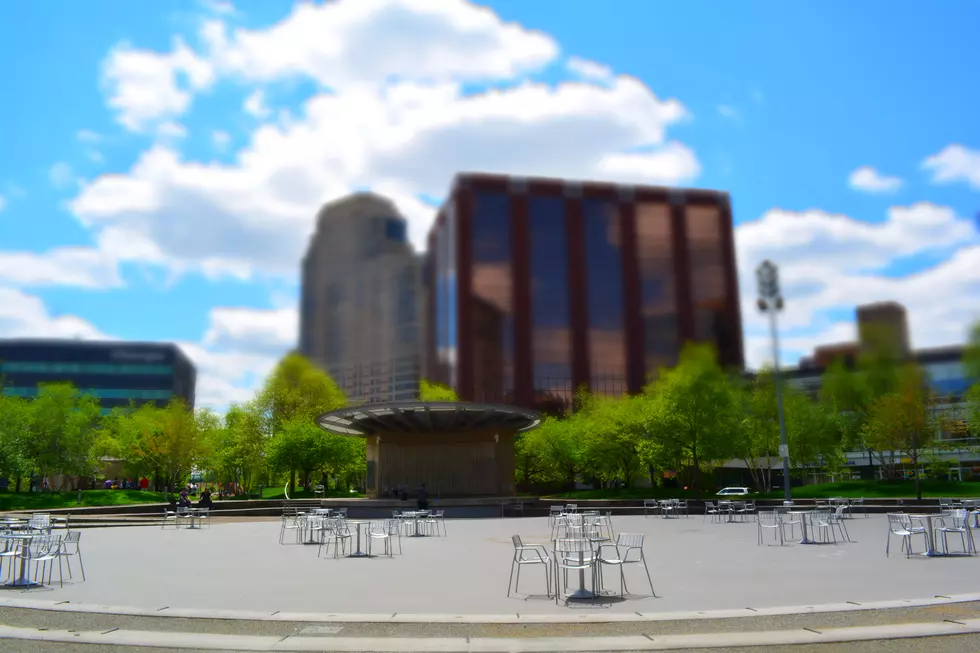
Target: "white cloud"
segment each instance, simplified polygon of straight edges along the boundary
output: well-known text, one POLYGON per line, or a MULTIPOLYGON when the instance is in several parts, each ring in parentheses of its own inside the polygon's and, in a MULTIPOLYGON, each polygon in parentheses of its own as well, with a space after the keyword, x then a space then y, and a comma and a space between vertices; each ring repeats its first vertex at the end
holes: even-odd
POLYGON ((719 105, 717 110, 720 116, 724 118, 737 121, 740 120, 741 116, 737 109, 731 106, 727 105, 719 105))
POLYGON ((100 142, 102 139, 101 135, 91 130, 84 129, 77 132, 76 136, 80 143, 92 144, 100 142))
POLYGON ((175 140, 184 138, 187 134, 186 128, 178 123, 172 121, 168 121, 159 124, 156 129, 156 133, 159 138, 166 140, 175 140))
POLYGON ((109 95, 108 104, 117 114, 119 122, 131 131, 141 131, 160 120, 177 117, 185 112, 192 100, 192 91, 203 89, 211 83, 213 76, 211 64, 197 55, 181 39, 175 39, 173 51, 165 54, 136 49, 126 44, 120 45, 111 52, 103 65, 103 83, 109 95))
POLYGON ((232 403, 242 403, 253 398, 256 389, 278 362, 279 356, 266 354, 257 354, 244 351, 221 351, 206 347, 194 342, 179 342, 178 344, 195 365, 198 371, 196 391, 196 407, 207 407, 222 411, 232 403))
POLYGON ((0 284, 17 287, 34 286, 67 286, 80 288, 101 289, 121 286, 122 282, 116 262, 97 249, 81 247, 61 247, 43 253, 27 252, 0 251, 0 284))
POLYGON ((932 182, 937 183, 966 182, 972 189, 980 189, 980 150, 973 150, 958 144, 948 146, 938 153, 928 157, 922 164, 923 168, 932 172, 932 182))
POLYGON ((223 15, 232 15, 238 12, 237 11, 233 4, 227 0, 202 0, 201 4, 205 9, 214 14, 223 15))
POLYGON ((268 116, 270 112, 266 105, 264 92, 260 89, 250 94, 246 99, 243 108, 246 113, 258 119, 262 119, 268 116))
POLYGON ((567 69, 574 74, 588 80, 607 81, 613 77, 612 69, 608 66, 592 61, 573 56, 569 58, 566 64, 567 69))
POLYGON ((217 150, 222 151, 230 144, 231 136, 227 132, 220 130, 216 130, 212 132, 212 143, 217 150))
POLYGON ((298 338, 298 310, 294 307, 269 310, 219 307, 212 309, 210 316, 210 326, 203 339, 205 345, 226 348, 282 352, 295 346, 298 338))
POLYGON ((854 329, 852 319, 842 322, 828 311, 844 309, 851 313, 856 305, 879 301, 900 301, 908 309, 912 340, 915 347, 936 346, 963 342, 968 324, 980 317, 980 306, 966 301, 949 301, 949 298, 980 296, 980 238, 968 219, 957 217, 951 208, 922 203, 904 207, 891 207, 884 222, 866 223, 816 210, 798 213, 772 209, 758 220, 741 224, 736 231, 743 322, 746 332, 746 356, 753 367, 769 359, 767 324, 756 308, 755 266, 768 257, 778 264, 786 305, 780 319, 786 363, 794 363, 800 355, 808 355, 814 345, 850 339, 854 329), (897 273, 902 261, 921 256, 930 264, 914 273, 897 273))
POLYGON ((0 212, 4 211, 7 205, 7 201, 3 195, 0 195, 0 212))
POLYGON ((57 162, 49 169, 49 180, 52 186, 57 189, 64 189, 69 187, 74 181, 74 174, 70 165, 64 162, 57 162))
POLYGON ((0 337, 49 337, 95 339, 104 338, 105 334, 88 322, 75 316, 65 315, 51 315, 40 298, 15 289, 0 286, 0 337))
MULTIPOLYGON (((264 31, 236 31, 227 43, 214 45, 215 69, 264 78, 272 74, 307 73, 334 89, 310 97, 296 114, 258 128, 230 165, 185 160, 162 143, 144 153, 127 174, 100 177, 86 185, 71 207, 82 222, 94 230, 100 243, 115 243, 112 255, 132 260, 135 242, 142 261, 164 264, 175 270, 198 270, 247 278, 256 271, 293 276, 319 204, 364 186, 391 196, 410 220, 410 238, 422 246, 434 211, 419 196, 442 197, 455 173, 462 170, 675 184, 692 180, 701 168, 694 153, 682 143, 667 142, 666 129, 687 116, 684 106, 676 99, 661 99, 637 79, 622 74, 602 85, 579 81, 551 85, 500 77, 505 87, 467 95, 460 81, 430 81, 454 74, 462 79, 513 74, 545 63, 558 52, 549 38, 499 21, 493 13, 464 3, 390 2, 373 0, 299 6, 282 22, 264 31), (229 52, 262 59, 239 70, 229 52), (394 30, 393 16, 407 19, 418 30, 394 30), (333 45, 325 35, 343 31, 338 26, 349 28, 333 45), (422 62, 418 80, 406 62, 422 62), (316 42, 307 40, 306 30, 316 30, 316 42), (395 14, 377 12, 389 6, 395 14), (305 43, 309 53, 296 50, 305 43)), ((257 110, 265 100, 255 93, 249 107, 257 110)))
POLYGON ((310 3, 297 4, 289 16, 269 28, 254 30, 236 29, 230 33, 223 23, 211 20, 202 31, 211 58, 220 69, 251 80, 265 81, 294 76, 308 77, 335 90, 362 83, 377 84, 396 77, 428 81, 503 79, 540 68, 557 57, 558 47, 551 37, 513 23, 504 23, 490 10, 462 0, 446 0, 434 3, 429 0, 342 0, 318 5, 310 3))
POLYGON ((849 185, 852 189, 872 193, 884 193, 893 192, 899 189, 903 184, 903 180, 896 176, 890 176, 879 173, 875 168, 868 166, 862 166, 850 174, 848 181, 849 185))

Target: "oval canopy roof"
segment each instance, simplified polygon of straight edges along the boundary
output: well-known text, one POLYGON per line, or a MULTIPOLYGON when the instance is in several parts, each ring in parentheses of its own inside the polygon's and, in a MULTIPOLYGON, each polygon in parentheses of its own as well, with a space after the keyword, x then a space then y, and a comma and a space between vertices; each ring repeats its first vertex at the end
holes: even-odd
POLYGON ((350 407, 332 411, 319 416, 315 421, 321 428, 333 434, 351 436, 366 436, 387 433, 457 433, 476 430, 499 429, 522 431, 533 429, 540 424, 541 416, 533 411, 513 406, 462 402, 435 402, 406 401, 350 407))

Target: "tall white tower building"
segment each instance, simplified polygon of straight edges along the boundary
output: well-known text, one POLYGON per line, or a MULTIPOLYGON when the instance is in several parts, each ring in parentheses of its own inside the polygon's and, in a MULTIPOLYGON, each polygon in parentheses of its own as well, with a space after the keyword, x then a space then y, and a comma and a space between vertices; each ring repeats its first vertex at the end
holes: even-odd
POLYGON ((421 260, 407 240, 407 223, 390 200, 371 193, 358 193, 325 205, 319 212, 316 229, 303 260, 300 320, 300 352, 329 373, 354 404, 417 399, 423 346, 421 260))

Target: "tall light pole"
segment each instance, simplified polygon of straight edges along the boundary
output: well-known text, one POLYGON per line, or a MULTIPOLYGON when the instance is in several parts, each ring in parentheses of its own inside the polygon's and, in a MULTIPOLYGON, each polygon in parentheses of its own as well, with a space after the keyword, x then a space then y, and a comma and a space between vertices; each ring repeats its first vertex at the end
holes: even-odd
POLYGON ((773 349, 774 376, 780 437, 779 455, 782 460, 784 487, 784 498, 786 502, 791 502, 791 491, 789 467, 789 451, 787 441, 782 397, 777 316, 778 312, 783 308, 784 304, 779 285, 778 268, 774 263, 767 259, 760 264, 756 271, 759 297, 758 304, 760 311, 769 315, 771 337, 773 349))

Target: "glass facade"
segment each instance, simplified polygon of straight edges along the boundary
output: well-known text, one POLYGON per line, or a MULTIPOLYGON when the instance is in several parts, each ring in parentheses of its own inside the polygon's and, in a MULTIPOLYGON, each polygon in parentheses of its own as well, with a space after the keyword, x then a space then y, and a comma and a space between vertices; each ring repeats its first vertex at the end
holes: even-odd
POLYGON ((568 407, 571 400, 571 333, 568 276, 568 262, 565 217, 565 200, 560 197, 541 196, 528 198, 529 257, 531 292, 531 340, 534 390, 536 403, 546 404, 554 402, 568 407))
POLYGON ((514 327, 511 246, 510 198, 505 192, 476 192, 471 221, 472 269, 472 292, 469 305, 472 334, 472 372, 476 399, 483 401, 509 401, 513 398, 514 378, 514 327))
POLYGON ((621 222, 616 202, 609 200, 587 198, 582 201, 582 209, 585 249, 587 310, 588 314, 588 342, 592 384, 603 384, 602 378, 613 378, 624 379, 626 375, 626 342, 624 324, 624 293, 622 273, 621 222))
POLYGON ((688 206, 686 210, 687 242, 690 266, 692 303, 694 310, 694 340, 701 342, 714 342, 722 353, 728 348, 730 335, 725 314, 726 302, 724 256, 719 207, 715 206, 688 206))
POLYGON ((457 383, 456 372, 457 341, 456 337, 457 323, 456 270, 455 265, 456 249, 455 245, 456 227, 455 205, 451 201, 446 208, 442 223, 435 233, 434 281, 435 285, 433 293, 435 308, 435 323, 433 327, 435 338, 436 369, 432 379, 455 387, 457 383))
POLYGON ((639 262, 645 372, 648 379, 663 367, 676 364, 679 352, 678 313, 675 286, 672 219, 669 205, 665 203, 644 203, 637 205, 635 210, 636 222, 637 252, 639 262))
POLYGON ((100 398, 103 409, 150 402, 162 405, 175 396, 183 398, 190 406, 194 405, 196 372, 192 364, 172 346, 143 344, 40 341, 14 340, 0 344, 0 375, 3 379, 3 393, 10 396, 36 397, 42 383, 70 383, 81 392, 100 398))
POLYGON ((935 392, 941 395, 947 395, 958 396, 965 392, 971 386, 971 381, 967 377, 965 368, 961 361, 946 361, 942 362, 934 362, 923 365, 931 386, 935 392))

